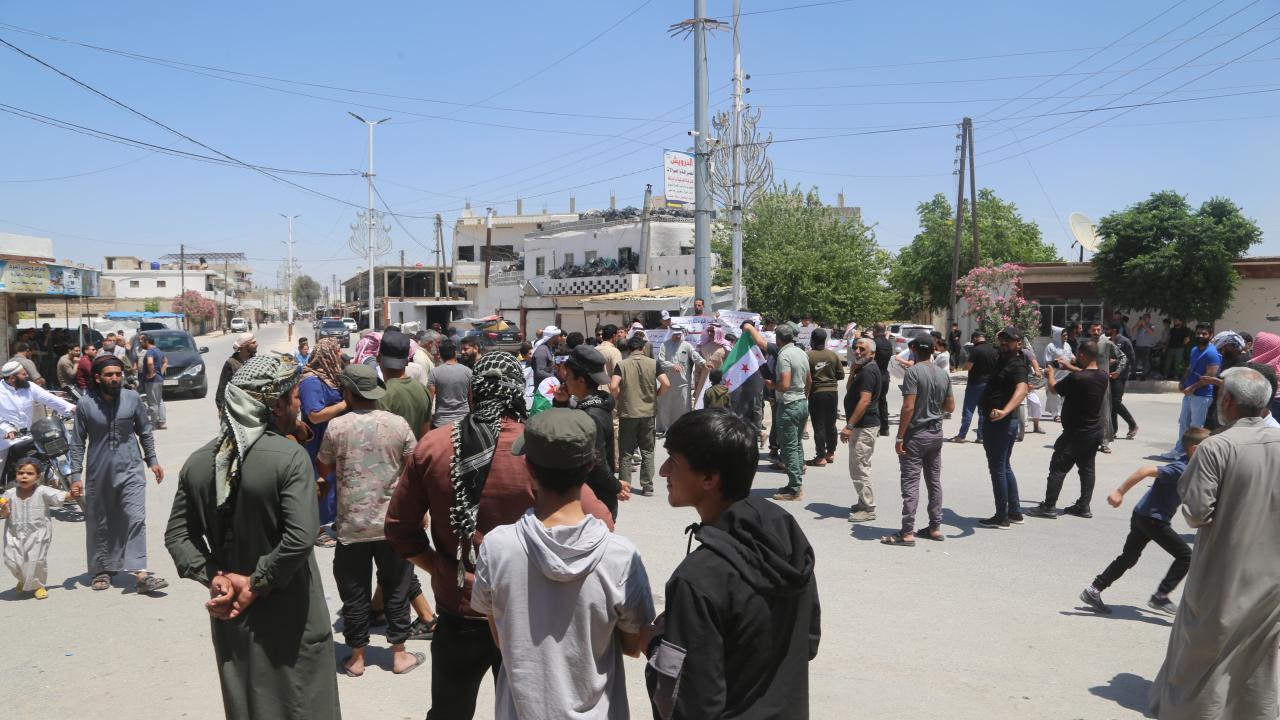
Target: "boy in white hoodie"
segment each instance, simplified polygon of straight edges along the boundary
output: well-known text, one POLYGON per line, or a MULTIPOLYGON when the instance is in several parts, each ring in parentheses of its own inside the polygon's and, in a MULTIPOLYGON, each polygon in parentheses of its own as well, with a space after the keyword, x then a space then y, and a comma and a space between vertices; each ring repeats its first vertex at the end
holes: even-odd
POLYGON ((512 446, 512 454, 523 455, 536 484, 536 504, 516 524, 501 526, 487 534, 479 551, 471 600, 472 610, 488 615, 490 628, 504 658, 497 683, 495 716, 501 720, 558 720, 565 717, 612 719, 629 717, 622 654, 639 657, 643 649, 641 630, 653 621, 655 612, 647 574, 635 545, 583 510, 579 497, 591 467, 604 459, 595 457, 595 424, 586 413, 554 407, 530 418, 522 435, 512 446))

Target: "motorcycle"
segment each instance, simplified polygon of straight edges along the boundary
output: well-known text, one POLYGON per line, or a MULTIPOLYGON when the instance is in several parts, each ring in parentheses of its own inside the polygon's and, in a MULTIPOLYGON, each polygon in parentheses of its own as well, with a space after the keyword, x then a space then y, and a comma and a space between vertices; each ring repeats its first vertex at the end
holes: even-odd
MULTIPOLYGON (((7 489, 15 484, 16 462, 21 459, 34 456, 41 461, 44 467, 43 484, 62 491, 69 491, 73 480, 70 456, 69 434, 66 425, 70 417, 50 415, 32 423, 31 428, 19 429, 7 452, 3 468, 0 472, 0 487, 7 489)), ((66 393, 68 401, 78 401, 78 392, 66 393)))

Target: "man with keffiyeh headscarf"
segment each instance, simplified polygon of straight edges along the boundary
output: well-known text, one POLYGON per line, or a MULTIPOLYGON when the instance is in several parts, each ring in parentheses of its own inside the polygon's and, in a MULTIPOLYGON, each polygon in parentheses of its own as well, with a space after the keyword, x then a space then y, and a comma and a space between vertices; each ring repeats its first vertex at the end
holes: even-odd
MULTIPOLYGON (((521 435, 526 414, 523 369, 513 355, 503 352, 484 353, 474 366, 471 384, 472 412, 460 421, 437 428, 423 436, 409 459, 387 512, 384 533, 391 546, 429 573, 436 602, 438 625, 432 643, 432 706, 427 718, 472 718, 479 688, 485 674, 500 667, 501 657, 484 618, 471 609, 470 598, 477 549, 485 534, 498 525, 515 523, 534 502, 534 485, 523 460, 510 454, 513 441, 521 435)), ((588 488, 583 487, 583 508, 613 527, 610 512, 588 488)))
POLYGON ((227 388, 218 437, 193 453, 183 467, 164 541, 180 575, 208 586, 211 598, 204 606, 211 617, 211 630, 226 718, 340 719, 330 616, 312 546, 318 527, 315 474, 306 452, 289 435, 296 425, 299 408, 296 365, 292 357, 272 355, 253 357, 234 374, 227 388))

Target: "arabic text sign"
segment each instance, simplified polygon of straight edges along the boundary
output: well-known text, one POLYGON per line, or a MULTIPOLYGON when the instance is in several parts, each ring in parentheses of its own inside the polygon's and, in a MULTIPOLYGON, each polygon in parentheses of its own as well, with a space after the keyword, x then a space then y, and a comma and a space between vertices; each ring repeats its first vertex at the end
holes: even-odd
POLYGON ((682 207, 686 205, 692 205, 695 201, 695 157, 690 153, 667 150, 664 154, 664 194, 667 207, 682 207))

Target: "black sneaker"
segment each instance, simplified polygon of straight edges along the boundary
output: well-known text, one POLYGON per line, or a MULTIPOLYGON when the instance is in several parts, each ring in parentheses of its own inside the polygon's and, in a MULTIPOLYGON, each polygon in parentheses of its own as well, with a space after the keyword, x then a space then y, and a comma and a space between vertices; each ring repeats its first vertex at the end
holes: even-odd
POLYGON ((417 617, 410 625, 407 639, 412 640, 432 640, 436 626, 436 620, 434 619, 429 623, 417 617))
POLYGON ((1025 521, 1025 517, 1023 513, 1019 512, 1010 512, 1008 516, 1010 523, 1015 524, 1023 524, 1025 521))
POLYGON ((1089 509, 1081 507, 1077 505, 1073 505, 1063 509, 1063 513, 1083 518, 1092 518, 1093 516, 1089 509))
POLYGON ((654 495, 654 490, 651 486, 646 488, 642 488, 638 495, 646 497, 650 497, 654 495))
POLYGON ((989 528, 1008 529, 1010 528, 1010 521, 1005 517, 996 515, 986 519, 981 520, 977 523, 981 526, 989 528))
POLYGON ((1096 612, 1102 614, 1109 614, 1113 611, 1101 600, 1101 594, 1090 586, 1083 590, 1079 596, 1080 600, 1096 612))
POLYGON ((802 499, 803 495, 802 489, 790 487, 785 487, 777 491, 772 497, 776 501, 796 501, 802 499))
POLYGON ((1172 616, 1177 614, 1178 606, 1166 597, 1162 598, 1153 594, 1148 601, 1148 606, 1154 610, 1165 613, 1172 616))
POLYGON ((1027 514, 1038 518, 1051 519, 1058 519, 1058 514, 1055 508, 1043 504, 1039 504, 1027 511, 1027 514))

